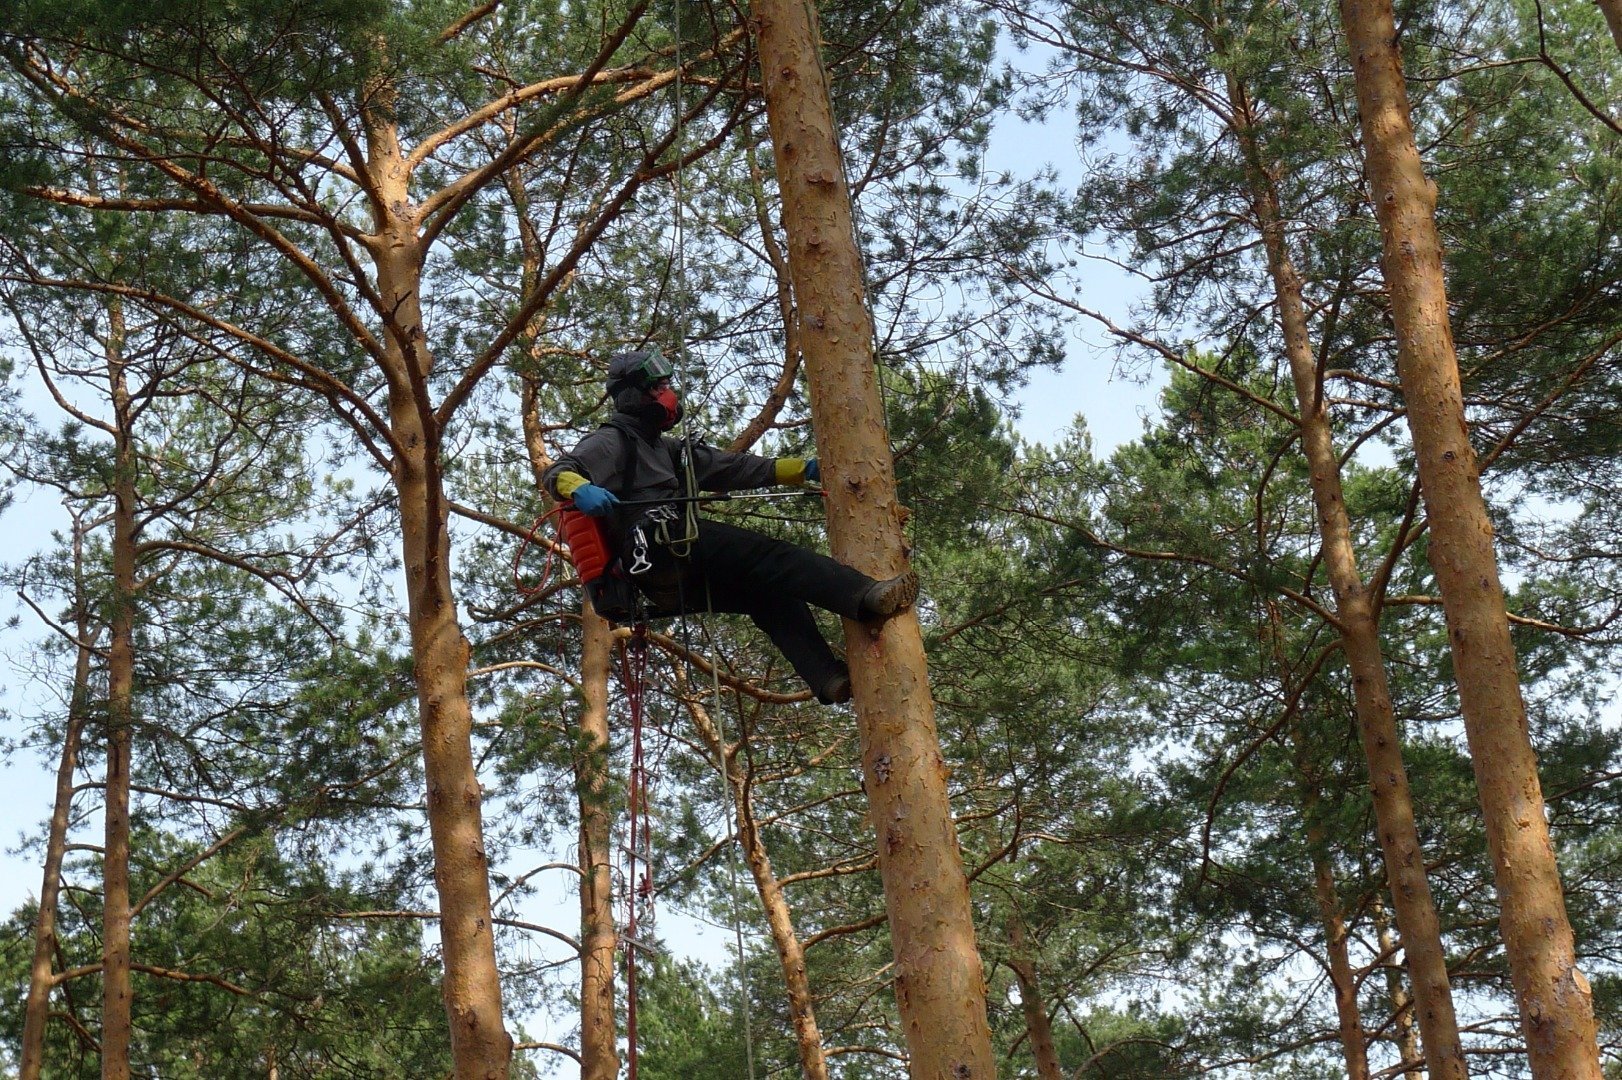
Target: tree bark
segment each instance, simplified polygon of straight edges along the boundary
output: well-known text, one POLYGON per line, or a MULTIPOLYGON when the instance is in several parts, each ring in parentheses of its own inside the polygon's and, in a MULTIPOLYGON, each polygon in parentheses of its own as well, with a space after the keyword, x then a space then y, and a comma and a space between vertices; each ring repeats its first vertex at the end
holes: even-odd
POLYGON ((1065 1080, 1035 963, 1029 952, 1023 918, 1015 910, 1008 921, 1009 949, 1008 964, 1019 986, 1022 1012, 1025 1020, 1027 1036, 1033 1055, 1039 1080, 1065 1080))
POLYGON ((129 1080, 132 1036, 132 1000, 130 940, 130 758, 132 746, 137 520, 133 418, 122 353, 124 330, 122 309, 116 301, 109 308, 109 382, 115 417, 115 461, 112 559, 112 610, 109 635, 107 732, 105 794, 101 1069, 103 1080, 129 1080))
POLYGON ((1303 815, 1307 823, 1307 841, 1312 860, 1314 877, 1314 896, 1324 929, 1327 960, 1337 1015, 1339 1037, 1346 1063, 1348 1080, 1369 1080, 1370 1074, 1366 1043, 1357 997, 1357 980, 1350 961, 1345 920, 1328 851, 1328 838, 1317 811, 1321 803, 1321 788, 1308 755, 1305 735, 1299 724, 1291 724, 1291 734, 1296 756, 1296 771, 1300 785, 1303 815))
POLYGON ((611 813, 607 804, 609 727, 607 701, 607 684, 611 667, 611 627, 583 599, 581 680, 584 702, 580 718, 580 744, 576 752, 575 777, 580 816, 579 856, 582 872, 581 895, 581 1080, 612 1080, 618 1073, 614 978, 617 940, 612 903, 611 813))
MULTIPOLYGON (((573 768, 579 817, 578 858, 580 869, 581 952, 580 1025, 581 1080, 613 1080, 619 1073, 614 985, 617 939, 613 908, 609 749, 608 685, 612 672, 612 627, 596 613, 582 589, 581 712, 573 768)), ((520 382, 521 422, 534 485, 543 492, 542 477, 552 462, 545 443, 537 381, 526 373, 520 382)), ((524 277, 526 293, 538 274, 541 254, 527 223, 522 183, 509 186, 518 209, 524 253, 524 277)), ((531 360, 540 360, 538 343, 533 335, 527 343, 531 360)), ((531 329, 539 333, 538 321, 531 329)))
POLYGON ((1314 895, 1325 930, 1325 945, 1337 1015, 1338 1029, 1349 1080, 1369 1080, 1370 1070, 1360 1011, 1357 1001, 1357 982, 1349 957, 1346 926, 1330 861, 1322 852, 1322 829, 1318 828, 1316 837, 1308 838, 1313 847, 1314 895))
POLYGON ((611 1080, 618 1075, 614 982, 616 937, 612 908, 612 885, 609 813, 604 801, 607 793, 607 742, 606 681, 610 657, 610 627, 593 612, 587 600, 583 614, 584 639, 582 673, 587 700, 581 719, 581 742, 576 776, 581 818, 580 834, 582 946, 581 1004, 582 1080, 611 1080))
POLYGON ((445 976, 441 987, 449 1022, 456 1080, 507 1080, 513 1042, 504 1027, 498 969, 495 960, 487 859, 483 841, 481 791, 471 751, 472 718, 467 689, 469 646, 460 628, 451 582, 449 542, 437 421, 426 386, 433 365, 422 328, 420 291, 423 251, 411 205, 407 170, 391 116, 394 97, 386 85, 373 88, 365 113, 371 176, 376 192, 377 233, 370 241, 386 326, 383 371, 387 380, 390 426, 398 448, 391 476, 398 495, 415 680, 417 689, 445 976))
MULTIPOLYGON (((830 546, 835 557, 877 578, 892 576, 907 566, 907 553, 874 363, 872 323, 864 295, 864 277, 818 43, 815 9, 807 0, 754 0, 751 9, 789 246, 789 260, 828 508, 830 546)), ((984 976, 975 941, 968 886, 949 802, 919 624, 911 610, 874 629, 847 619, 845 630, 868 796, 893 943, 895 987, 913 1077, 944 1080, 991 1080, 996 1073, 986 1013, 984 976)))
MULTIPOLYGON (((1402 968, 1393 962, 1384 965, 1385 981, 1393 1012, 1393 1021, 1397 1034, 1397 1043, 1402 1063, 1415 1063, 1402 1074, 1411 1080, 1422 1080, 1423 1071, 1419 1066, 1424 1060, 1414 1016, 1413 999, 1402 982, 1402 968)), ((1400 947, 1383 904, 1377 896, 1372 905, 1372 917, 1382 955, 1394 957, 1400 947)))
MULTIPOLYGON (((1229 93, 1246 159, 1251 201, 1266 250, 1287 357, 1297 398, 1302 451, 1308 464, 1325 565, 1335 600, 1341 643, 1351 677, 1360 738, 1368 769, 1380 844, 1411 971, 1428 1065, 1434 1080, 1463 1080, 1468 1075, 1449 982, 1439 923, 1429 886, 1379 638, 1378 607, 1359 571, 1351 526, 1343 495, 1340 460, 1311 342, 1301 279, 1288 252, 1284 214, 1278 198, 1276 180, 1264 160, 1251 118, 1248 95, 1230 74, 1229 93)), ((1360 1033, 1358 1056, 1367 1064, 1360 1033)))
POLYGON ((1618 50, 1622 52, 1622 0, 1595 0, 1604 16, 1618 50))
POLYGON ((806 1080, 827 1080, 829 1074, 806 968, 804 949, 792 920, 791 910, 775 873, 752 810, 752 792, 749 778, 738 764, 735 746, 727 746, 708 712, 698 703, 689 701, 689 712, 703 741, 720 768, 730 790, 737 835, 768 922, 768 926, 778 954, 803 1074, 806 1080))
MULTIPOLYGON (((1431 536, 1429 559, 1441 591, 1463 713, 1501 905, 1500 924, 1520 1007, 1532 1073, 1539 1080, 1599 1080, 1600 1072, 1590 986, 1578 967, 1529 733, 1487 511, 1469 438, 1446 299, 1440 243, 1434 219, 1435 195, 1416 149, 1390 0, 1341 0, 1341 11, 1352 59, 1371 193, 1383 236, 1382 261, 1398 343, 1398 366, 1431 536)), ((1398 909, 1398 924, 1406 947, 1415 947, 1398 909)))
MULTIPOLYGON (((92 652, 90 623, 82 585, 76 582, 76 660, 71 696, 55 784, 53 808, 47 840, 38 912, 34 929, 34 947, 21 1043, 19 1080, 40 1080, 43 1067, 50 995, 54 987, 53 962, 57 943, 56 928, 62 868, 74 794, 74 781, 81 736, 89 700, 92 652)), ((76 579, 83 574, 83 530, 76 519, 72 539, 76 579)))

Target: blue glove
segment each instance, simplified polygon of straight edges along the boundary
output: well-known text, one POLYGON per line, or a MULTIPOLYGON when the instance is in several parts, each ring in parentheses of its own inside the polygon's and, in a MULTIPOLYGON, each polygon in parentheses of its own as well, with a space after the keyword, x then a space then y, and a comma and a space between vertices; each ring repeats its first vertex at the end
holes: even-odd
POLYGON ((620 501, 616 495, 607 489, 587 482, 576 489, 571 495, 571 499, 576 509, 590 516, 598 517, 607 516, 620 501))
POLYGON ((820 471, 818 459, 812 458, 806 461, 804 474, 806 482, 811 483, 816 483, 820 482, 820 471))

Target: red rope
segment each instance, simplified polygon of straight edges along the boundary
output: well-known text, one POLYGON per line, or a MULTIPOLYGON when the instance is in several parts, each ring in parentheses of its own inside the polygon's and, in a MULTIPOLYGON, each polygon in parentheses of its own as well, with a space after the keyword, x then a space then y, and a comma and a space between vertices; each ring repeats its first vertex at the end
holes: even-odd
POLYGON ((524 584, 520 575, 520 563, 530 543, 537 540, 537 534, 548 518, 560 513, 563 508, 561 503, 536 518, 515 554, 512 565, 512 572, 516 588, 521 595, 528 596, 541 592, 546 586, 550 578, 555 551, 555 547, 548 547, 545 561, 543 565, 539 583, 532 587, 524 584))
POLYGON ((638 1080, 637 1035, 637 976, 636 953, 640 944, 638 934, 640 917, 645 906, 651 918, 653 892, 648 797, 648 776, 644 761, 643 736, 643 708, 648 649, 646 625, 638 622, 621 648, 621 677, 626 693, 631 725, 631 763, 629 789, 629 841, 626 853, 625 890, 628 1080, 638 1080))

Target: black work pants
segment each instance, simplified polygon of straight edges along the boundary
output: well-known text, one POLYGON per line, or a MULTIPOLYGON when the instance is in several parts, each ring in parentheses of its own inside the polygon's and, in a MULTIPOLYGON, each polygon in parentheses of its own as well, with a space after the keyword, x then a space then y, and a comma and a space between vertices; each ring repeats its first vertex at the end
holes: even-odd
POLYGON ((818 629, 808 605, 814 605, 847 618, 860 618, 862 597, 875 580, 822 554, 742 527, 699 519, 697 535, 685 557, 679 559, 667 548, 655 545, 650 557, 654 565, 642 586, 652 602, 668 612, 698 613, 708 610, 746 615, 765 633, 806 683, 819 693, 831 678, 846 670, 818 629))

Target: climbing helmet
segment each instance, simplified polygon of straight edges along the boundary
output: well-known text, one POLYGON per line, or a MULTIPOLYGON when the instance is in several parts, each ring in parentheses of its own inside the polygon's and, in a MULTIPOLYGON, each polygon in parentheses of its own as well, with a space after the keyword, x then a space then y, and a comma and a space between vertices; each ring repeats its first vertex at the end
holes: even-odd
POLYGON ((674 370, 673 365, 657 348, 617 353, 610 356, 607 375, 608 393, 613 394, 628 387, 647 389, 659 382, 670 378, 674 370))

